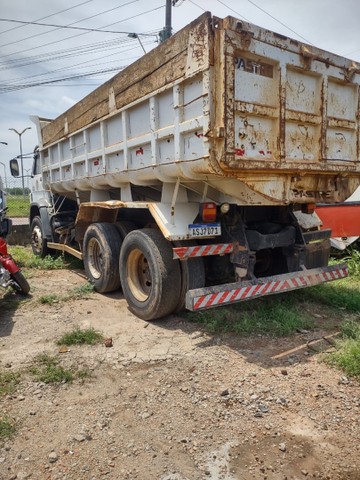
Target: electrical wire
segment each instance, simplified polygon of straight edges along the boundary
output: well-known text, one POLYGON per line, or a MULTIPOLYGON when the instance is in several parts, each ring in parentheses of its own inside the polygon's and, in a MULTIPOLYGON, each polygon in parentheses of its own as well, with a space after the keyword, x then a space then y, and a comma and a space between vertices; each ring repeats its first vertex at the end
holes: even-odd
MULTIPOLYGON (((74 35, 58 40, 50 42, 43 44, 38 47, 34 47, 28 48, 24 50, 16 52, 16 54, 26 53, 26 52, 35 50, 35 49, 53 45, 61 42, 70 40, 76 38, 80 36, 86 35, 90 32, 86 32, 74 35)), ((106 28, 138 17, 146 14, 151 13, 160 9, 165 9, 164 5, 157 7, 147 11, 141 13, 121 20, 104 26, 104 27, 101 28, 106 28)), ((2 59, 15 55, 14 54, 13 52, 12 54, 2 55, 2 59)))
MULTIPOLYGON (((121 38, 111 40, 84 45, 68 49, 63 49, 51 52, 49 52, 24 58, 18 58, 11 60, 10 59, 3 62, 0 61, 0 71, 28 66, 32 66, 41 63, 58 60, 61 60, 78 56, 92 54, 106 50, 118 49, 120 43, 122 46, 133 43, 133 39, 128 39, 125 37, 119 37, 121 38)), ((152 33, 148 32, 143 34, 136 34, 139 35, 153 36, 157 38, 157 33, 152 33)))
MULTIPOLYGON (((301 35, 284 23, 259 6, 253 1, 251 0, 247 0, 248 2, 257 8, 261 11, 280 24, 303 40, 309 44, 313 45, 313 43, 301 35)), ((221 3, 220 0, 216 0, 221 3)))
POLYGON ((216 0, 219 1, 217 2, 224 6, 237 15, 241 18, 248 22, 251 22, 248 19, 238 12, 224 3, 224 2, 220 0, 216 0))
MULTIPOLYGON (((48 18, 50 18, 59 14, 67 12, 85 4, 93 2, 95 0, 87 0, 83 2, 74 6, 61 10, 49 15, 34 20, 34 22, 36 22, 44 20, 48 18)), ((0 35, 7 33, 11 31, 16 30, 20 28, 23 28, 23 25, 18 25, 7 30, 0 32, 0 35)))
MULTIPOLYGON (((19 39, 15 41, 6 44, 0 45, 2 47, 9 46, 13 44, 19 43, 39 36, 45 35, 54 31, 61 29, 69 28, 75 24, 94 18, 95 18, 128 5, 138 2, 140 0, 133 0, 121 5, 101 12, 84 18, 80 20, 75 21, 65 26, 61 26, 49 25, 47 26, 55 26, 56 28, 46 32, 44 32, 27 37, 23 39, 19 39)), ((35 22, 25 22, 7 19, 2 19, 2 21, 18 22, 25 25, 35 25, 35 22)), ((37 24, 40 25, 42 24, 37 24)), ((113 33, 115 32, 110 32, 113 33)))

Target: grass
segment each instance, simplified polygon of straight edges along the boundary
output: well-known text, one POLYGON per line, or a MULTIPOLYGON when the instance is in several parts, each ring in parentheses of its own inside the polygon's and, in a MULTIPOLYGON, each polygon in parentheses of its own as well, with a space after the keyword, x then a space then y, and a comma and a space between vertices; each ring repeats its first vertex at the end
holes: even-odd
POLYGON ((14 246, 10 246, 9 251, 16 261, 20 268, 24 268, 33 269, 54 270, 72 268, 83 268, 82 264, 79 260, 65 254, 61 255, 54 256, 48 255, 43 258, 34 255, 30 247, 14 246))
POLYGON ((74 381, 74 374, 72 371, 65 369, 59 365, 60 361, 57 357, 53 357, 46 354, 41 354, 35 358, 36 365, 31 367, 30 371, 35 377, 37 381, 43 382, 47 384, 52 383, 66 383, 74 381))
POLYGON ((60 359, 56 356, 51 356, 47 354, 40 354, 35 359, 35 364, 30 369, 30 373, 34 376, 37 381, 46 383, 47 384, 56 384, 71 383, 77 378, 82 380, 91 376, 89 369, 75 369, 77 368, 66 369, 60 365, 60 359))
POLYGON ((360 379, 360 323, 353 320, 345 321, 341 326, 341 339, 337 341, 336 345, 337 349, 336 351, 326 356, 325 361, 330 365, 341 369, 348 375, 356 377, 360 379))
POLYGON ((14 421, 12 421, 9 417, 5 416, 1 416, 0 419, 0 439, 3 440, 7 439, 13 437, 11 436, 15 433, 16 427, 14 421))
POLYGON ((94 286, 88 282, 87 282, 69 291, 65 295, 55 294, 50 294, 44 295, 39 297, 39 302, 42 304, 52 305, 54 304, 73 299, 87 298, 90 294, 94 292, 94 286))
POLYGON ((241 303, 212 310, 208 310, 200 313, 186 313, 186 318, 204 325, 205 329, 211 333, 265 334, 276 336, 285 336, 299 330, 313 328, 314 322, 310 315, 299 304, 295 296, 291 295, 284 295, 282 296, 258 299, 248 303, 241 303))
POLYGON ((8 217, 28 217, 30 210, 30 202, 29 195, 12 195, 8 194, 6 198, 6 203, 9 208, 8 213, 8 217))
POLYGON ((74 330, 63 335, 57 342, 58 345, 68 345, 66 346, 75 345, 94 345, 103 342, 103 335, 92 328, 84 329, 86 330, 81 330, 80 327, 76 327, 74 330))
POLYGON ((18 373, 14 373, 10 371, 0 371, 0 396, 3 395, 7 395, 13 393, 16 389, 17 384, 19 383, 19 379, 20 375, 18 373))

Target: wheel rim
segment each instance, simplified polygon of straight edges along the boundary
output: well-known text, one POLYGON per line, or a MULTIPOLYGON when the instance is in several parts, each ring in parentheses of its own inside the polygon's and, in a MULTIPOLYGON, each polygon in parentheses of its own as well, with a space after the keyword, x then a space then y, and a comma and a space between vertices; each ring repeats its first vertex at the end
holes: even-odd
POLYGON ((101 247, 99 243, 95 238, 91 238, 88 244, 88 267, 91 275, 94 279, 98 279, 101 277, 103 270, 103 259, 101 247))
POLYGON ((132 294, 138 301, 143 302, 147 300, 151 292, 152 284, 152 280, 150 268, 147 260, 143 253, 139 249, 135 249, 131 251, 128 257, 127 264, 127 283, 130 290, 132 294))
POLYGON ((41 228, 40 227, 36 225, 37 226, 34 226, 32 233, 32 244, 34 248, 37 252, 40 252, 42 248, 43 241, 41 228))

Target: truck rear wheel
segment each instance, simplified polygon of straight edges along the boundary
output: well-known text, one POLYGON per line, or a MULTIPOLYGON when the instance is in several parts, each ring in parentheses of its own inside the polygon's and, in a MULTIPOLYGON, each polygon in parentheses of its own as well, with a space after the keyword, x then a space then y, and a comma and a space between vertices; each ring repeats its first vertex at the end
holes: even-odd
POLYGON ((83 247, 84 259, 83 257, 85 271, 88 278, 98 292, 104 293, 116 290, 120 287, 119 268, 119 254, 121 246, 121 239, 119 233, 114 224, 108 223, 94 223, 88 227, 85 233, 83 247))
POLYGON ((49 250, 47 246, 47 240, 44 234, 42 222, 40 217, 37 216, 32 219, 30 230, 31 230, 31 244, 34 255, 39 256, 43 258, 49 254, 49 250))
POLYGON ((140 318, 147 320, 152 320, 163 317, 173 312, 177 306, 181 284, 181 279, 179 263, 173 260, 172 244, 164 238, 160 231, 153 229, 143 229, 130 232, 126 237, 123 243, 120 255, 120 277, 124 296, 128 303, 130 311, 140 318))

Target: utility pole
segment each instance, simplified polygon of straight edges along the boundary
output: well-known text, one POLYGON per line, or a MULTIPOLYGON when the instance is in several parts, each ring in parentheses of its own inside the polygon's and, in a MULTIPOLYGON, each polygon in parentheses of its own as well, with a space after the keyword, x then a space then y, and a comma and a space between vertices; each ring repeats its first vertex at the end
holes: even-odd
POLYGON ((25 131, 31 129, 31 127, 26 127, 22 132, 18 132, 17 130, 13 128, 9 128, 9 130, 14 131, 19 137, 20 152, 21 168, 21 172, 22 186, 23 196, 25 196, 24 174, 23 171, 23 161, 22 142, 22 136, 25 131))
POLYGON ((171 37, 172 33, 172 6, 175 6, 178 2, 180 0, 166 0, 165 21, 165 27, 159 32, 160 42, 161 43, 162 43, 166 40, 171 37))

